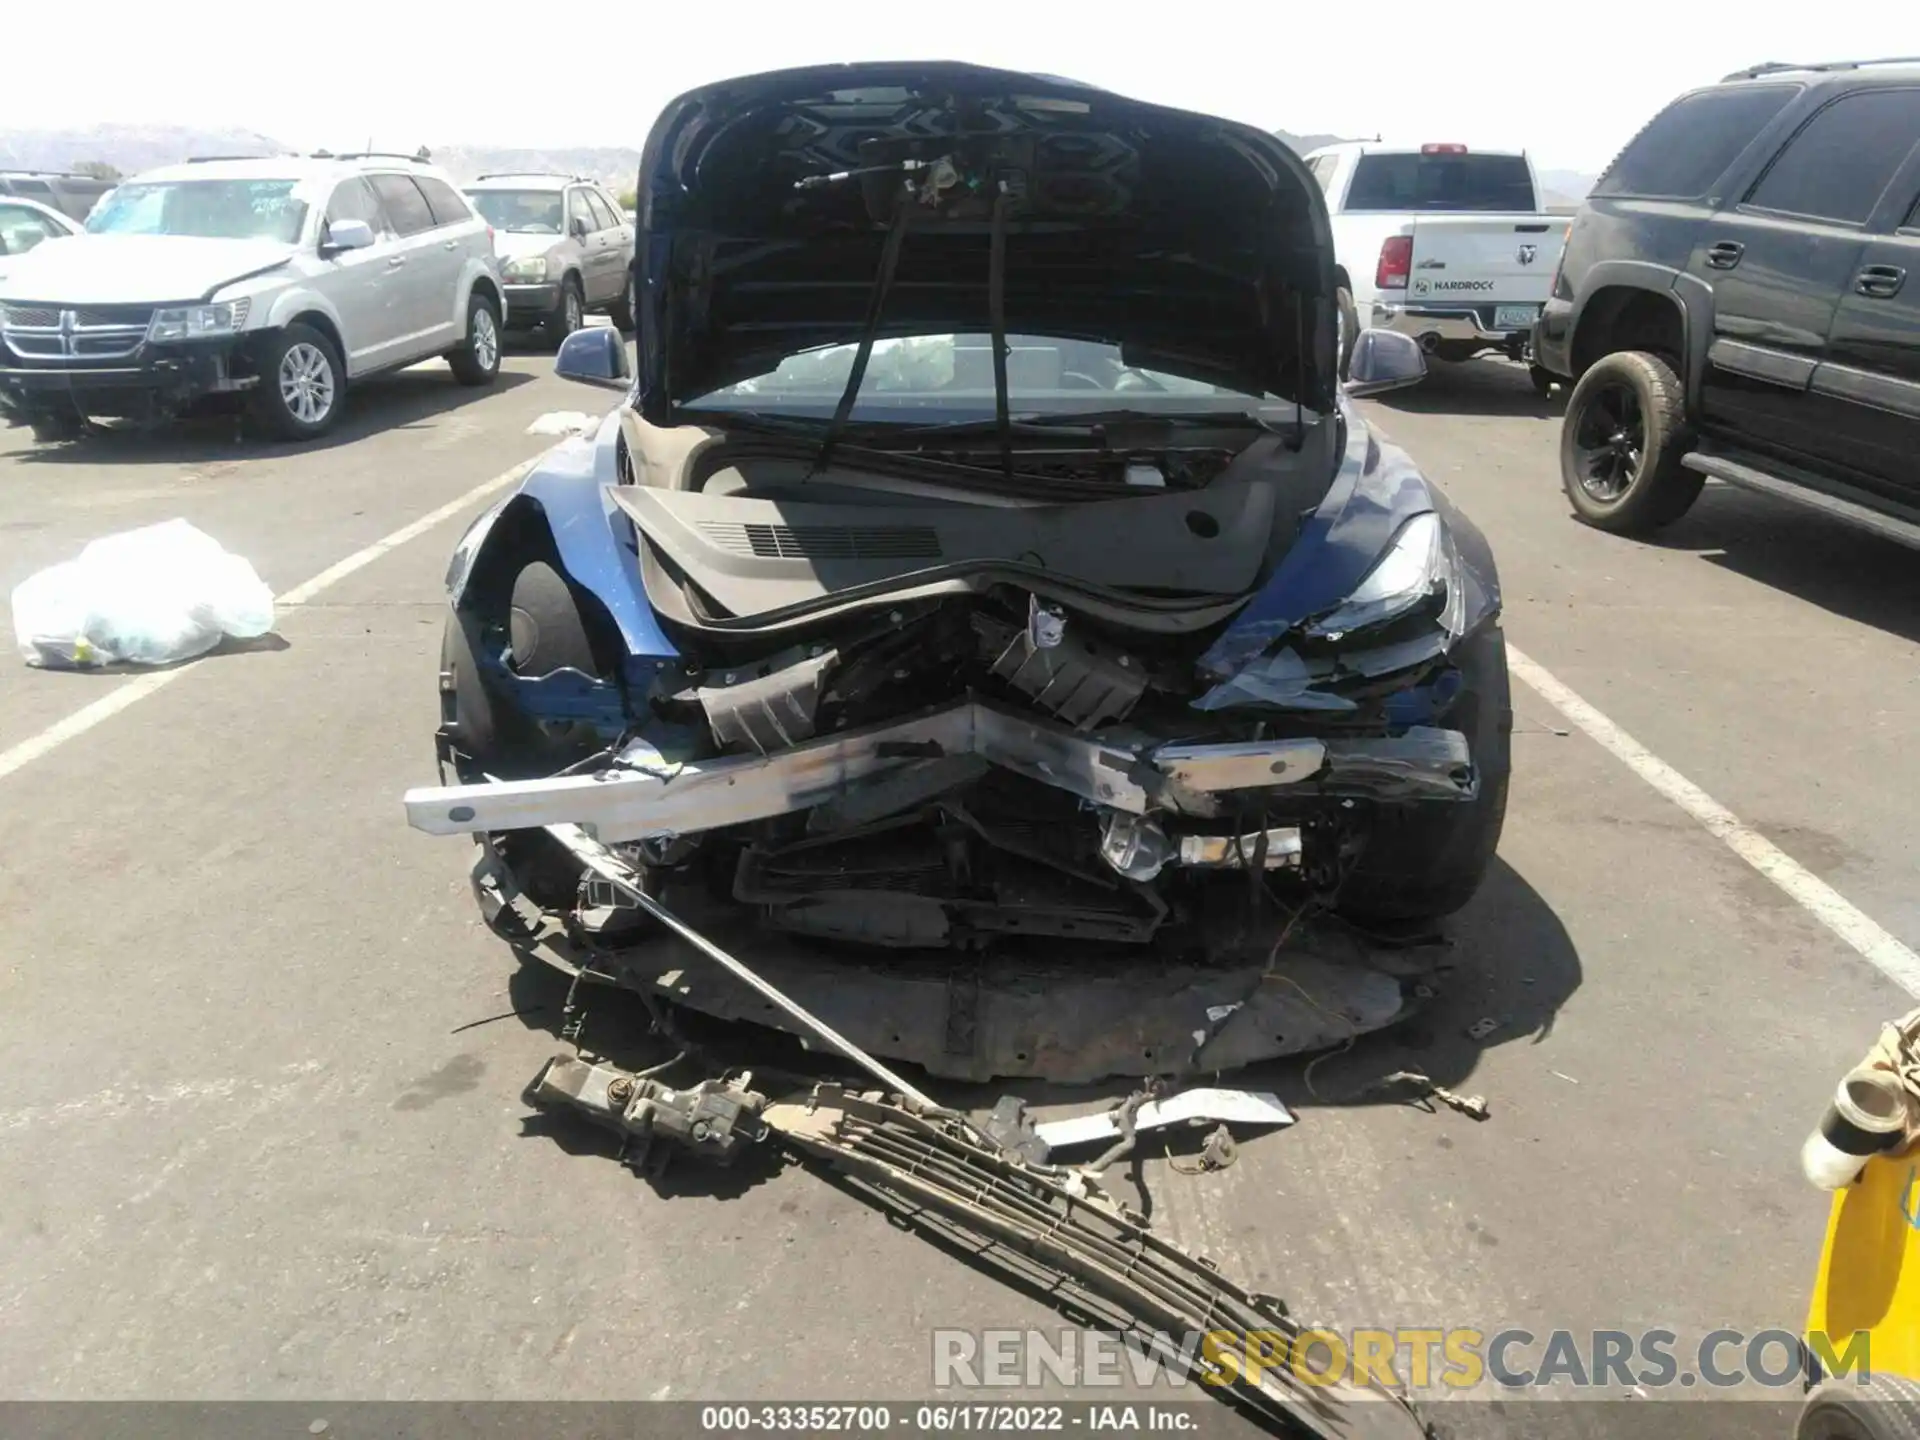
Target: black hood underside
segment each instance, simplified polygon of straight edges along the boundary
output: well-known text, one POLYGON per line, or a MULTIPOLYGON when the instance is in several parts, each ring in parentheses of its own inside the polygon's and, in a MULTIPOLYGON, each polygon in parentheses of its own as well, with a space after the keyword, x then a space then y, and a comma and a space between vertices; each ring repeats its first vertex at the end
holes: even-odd
POLYGON ((1332 405, 1331 234, 1317 187, 1296 155, 1273 136, 1229 121, 1140 103, 1067 81, 948 63, 828 66, 745 78, 695 90, 667 107, 649 139, 641 173, 639 403, 653 424, 672 424, 672 407, 773 368, 782 357, 813 347, 879 336, 982 331, 991 321, 991 253, 996 222, 1004 250, 1002 331, 1118 344, 1129 364, 1326 409, 1332 405), (879 316, 870 312, 893 234, 892 275, 879 316))

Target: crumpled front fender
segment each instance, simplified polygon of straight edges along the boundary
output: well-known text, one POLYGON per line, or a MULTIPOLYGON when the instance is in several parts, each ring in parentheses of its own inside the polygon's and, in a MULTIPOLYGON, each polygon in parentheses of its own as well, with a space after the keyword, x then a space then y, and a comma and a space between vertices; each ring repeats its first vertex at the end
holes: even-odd
POLYGON ((500 547, 522 543, 518 521, 536 517, 549 534, 566 578, 598 600, 616 624, 630 656, 652 670, 657 662, 677 659, 679 652, 665 634, 646 597, 639 569, 637 541, 631 522, 612 499, 608 489, 619 481, 616 451, 620 412, 608 414, 594 437, 565 440, 548 452, 507 499, 475 520, 457 546, 447 574, 448 598, 460 610, 470 579, 500 547))
POLYGON ((1418 514, 1438 512, 1450 530, 1459 554, 1466 589, 1462 634, 1470 634, 1500 609, 1499 583, 1492 553, 1483 535, 1427 479, 1405 450, 1382 442, 1363 419, 1342 404, 1347 441, 1339 470, 1327 493, 1269 579, 1199 661, 1200 672, 1218 682, 1232 677, 1303 621, 1340 603, 1364 578, 1400 527, 1418 514))

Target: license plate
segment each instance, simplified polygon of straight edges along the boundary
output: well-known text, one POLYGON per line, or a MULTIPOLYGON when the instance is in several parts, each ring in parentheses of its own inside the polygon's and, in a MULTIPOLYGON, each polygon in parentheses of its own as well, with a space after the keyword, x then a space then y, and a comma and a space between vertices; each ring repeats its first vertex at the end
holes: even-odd
POLYGON ((1530 328, 1538 317, 1538 307, 1533 305, 1505 305, 1495 307, 1494 320, 1494 328, 1498 330, 1514 330, 1530 328))

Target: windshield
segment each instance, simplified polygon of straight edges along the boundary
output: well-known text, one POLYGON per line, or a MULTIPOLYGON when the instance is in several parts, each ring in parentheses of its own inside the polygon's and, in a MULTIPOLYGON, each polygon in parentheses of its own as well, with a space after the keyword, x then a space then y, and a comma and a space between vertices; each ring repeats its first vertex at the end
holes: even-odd
POLYGON ((546 190, 475 190, 466 192, 475 207, 488 223, 496 229, 512 233, 561 234, 564 228, 561 192, 546 190))
MULTIPOLYGON (((1007 370, 1009 403, 1014 412, 1184 412, 1218 410, 1224 414, 1242 414, 1277 397, 1254 395, 1124 361, 1120 348, 1103 342, 1010 334, 1007 370)), ((995 402, 991 341, 986 334, 937 334, 876 342, 851 418, 911 423, 992 416, 995 402)), ((851 373, 857 346, 835 345, 790 355, 771 371, 699 397, 691 406, 812 417, 830 415, 851 373)))
POLYGON ((1532 176, 1525 157, 1516 155, 1434 154, 1372 154, 1359 158, 1343 209, 1348 211, 1532 212, 1536 209, 1532 176))
POLYGON ((307 211, 306 202, 293 198, 295 180, 213 180, 123 184, 103 199, 90 214, 86 227, 90 233, 188 236, 230 239, 264 239, 290 243, 298 241, 307 211))

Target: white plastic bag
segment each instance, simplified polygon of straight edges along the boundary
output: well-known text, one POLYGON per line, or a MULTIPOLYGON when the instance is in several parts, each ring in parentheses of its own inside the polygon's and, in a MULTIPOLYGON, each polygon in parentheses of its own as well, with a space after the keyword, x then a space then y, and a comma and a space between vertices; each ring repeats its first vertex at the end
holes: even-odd
POLYGON ((602 417, 576 411, 556 411, 539 415, 527 428, 527 434, 570 437, 590 435, 600 427, 602 417))
POLYGON ((91 541, 77 558, 40 571, 15 588, 10 601, 18 649, 29 665, 57 668, 82 668, 124 662, 162 666, 206 653, 225 636, 248 639, 268 632, 274 623, 273 594, 246 560, 231 553, 183 519, 175 520, 91 541))

